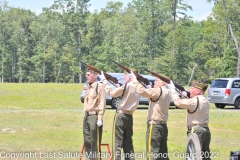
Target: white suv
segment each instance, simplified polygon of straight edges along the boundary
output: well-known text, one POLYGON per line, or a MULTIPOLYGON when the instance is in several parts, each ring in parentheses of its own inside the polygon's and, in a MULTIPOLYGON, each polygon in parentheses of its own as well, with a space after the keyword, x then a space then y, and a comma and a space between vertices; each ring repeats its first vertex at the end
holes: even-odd
POLYGON ((215 103, 215 106, 218 108, 223 108, 227 105, 233 106, 237 109, 240 109, 240 78, 216 78, 212 83, 208 91, 208 95, 207 99, 208 99, 210 103, 215 103))
MULTIPOLYGON (((118 98, 114 98, 110 96, 107 93, 106 96, 106 103, 107 105, 111 105, 112 108, 115 109, 118 107, 118 98)), ((124 74, 122 73, 107 73, 113 77, 117 78, 119 82, 120 81, 123 85, 125 83, 124 80, 124 74)), ((81 102, 84 103, 84 100, 86 92, 88 82, 86 80, 86 82, 81 94, 81 102)), ((148 105, 149 103, 148 104, 148 99, 146 97, 142 97, 141 95, 139 103, 141 105, 148 105)), ((140 75, 143 76, 145 79, 146 77, 153 86, 154 84, 155 78, 154 76, 146 75, 140 75)), ((170 106, 174 106, 174 104, 171 99, 170 106)), ((113 85, 109 83, 112 88, 114 88, 114 86, 113 85)), ((98 79, 99 81, 99 78, 98 79)))

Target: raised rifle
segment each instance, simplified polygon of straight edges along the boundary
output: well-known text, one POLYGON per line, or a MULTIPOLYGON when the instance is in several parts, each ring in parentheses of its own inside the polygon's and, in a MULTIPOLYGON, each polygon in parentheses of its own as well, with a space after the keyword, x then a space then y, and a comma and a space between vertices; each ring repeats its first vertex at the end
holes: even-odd
MULTIPOLYGON (((149 70, 144 68, 144 70, 145 70, 150 73, 154 76, 157 77, 167 83, 168 83, 169 85, 171 80, 168 78, 164 76, 162 76, 162 75, 155 72, 153 72, 149 70)), ((183 96, 181 93, 183 91, 185 91, 187 93, 187 97, 185 98, 190 98, 190 92, 186 90, 185 89, 185 88, 177 83, 173 82, 173 83, 178 90, 177 91, 183 96)))
MULTIPOLYGON (((105 72, 103 72, 104 75, 106 79, 116 87, 117 87, 116 84, 119 84, 121 86, 123 85, 117 80, 118 79, 110 75, 105 72)), ((84 65, 93 70, 99 74, 101 74, 101 70, 98 69, 91 65, 85 63, 80 60, 80 63, 84 64, 84 65)))
MULTIPOLYGON (((132 71, 136 77, 136 78, 145 88, 146 86, 147 85, 151 85, 152 86, 148 80, 148 79, 143 77, 139 74, 134 71, 132 71)), ((118 66, 124 70, 129 73, 131 73, 131 70, 123 65, 118 63, 112 59, 111 61, 118 65, 118 66)))

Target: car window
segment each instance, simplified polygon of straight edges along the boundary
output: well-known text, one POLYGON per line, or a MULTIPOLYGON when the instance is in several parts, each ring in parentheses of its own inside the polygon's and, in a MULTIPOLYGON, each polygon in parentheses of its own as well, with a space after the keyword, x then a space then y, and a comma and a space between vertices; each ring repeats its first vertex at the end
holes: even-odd
POLYGON ((228 80, 216 80, 212 83, 211 88, 226 88, 227 84, 228 84, 228 80))
POLYGON ((240 80, 235 80, 232 84, 232 88, 240 88, 240 80))
POLYGON ((125 84, 124 78, 119 78, 118 80, 121 84, 125 84))

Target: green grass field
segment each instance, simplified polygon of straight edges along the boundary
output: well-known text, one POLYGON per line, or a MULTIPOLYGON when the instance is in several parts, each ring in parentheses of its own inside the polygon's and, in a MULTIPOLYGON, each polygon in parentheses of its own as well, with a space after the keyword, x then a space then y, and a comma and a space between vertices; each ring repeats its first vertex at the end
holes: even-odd
MULTIPOLYGON (((18 156, 22 159, 26 159, 27 155, 31 159, 44 159, 48 160, 55 159, 78 159, 79 153, 81 149, 83 141, 82 129, 83 109, 83 105, 80 101, 80 96, 83 84, 39 84, 0 84, 0 159, 12 159, 8 157, 18 156)), ((239 135, 240 131, 239 118, 240 110, 233 109, 231 105, 224 109, 218 109, 211 105, 210 116, 210 128, 212 135, 211 146, 211 150, 216 156, 212 159, 224 160, 229 159, 229 155, 230 151, 235 151, 240 149, 240 137, 239 135)), ((170 159, 178 160, 183 159, 187 140, 186 131, 186 110, 178 109, 169 109, 168 129, 169 127, 168 146, 170 159)), ((133 137, 135 153, 142 154, 145 150, 146 113, 147 115, 147 109, 137 109, 134 114, 134 133, 133 137)), ((111 144, 112 124, 115 113, 108 105, 104 118, 103 138, 102 142, 111 144)), ((103 152, 107 152, 106 147, 102 147, 103 152)), ((136 158, 141 160, 141 157, 136 158)))

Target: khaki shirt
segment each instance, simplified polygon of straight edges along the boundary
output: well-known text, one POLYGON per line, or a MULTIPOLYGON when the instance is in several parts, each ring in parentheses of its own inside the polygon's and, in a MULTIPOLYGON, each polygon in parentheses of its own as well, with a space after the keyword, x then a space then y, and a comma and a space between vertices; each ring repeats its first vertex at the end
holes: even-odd
POLYGON ((106 107, 106 94, 103 86, 104 85, 99 82, 95 81, 90 85, 89 84, 86 93, 86 95, 84 101, 84 111, 90 112, 95 111, 99 112, 98 113, 98 120, 102 120, 106 107))
MULTIPOLYGON (((134 86, 132 82, 128 82, 126 86, 126 88, 122 99, 119 100, 119 106, 118 110, 127 111, 129 111, 131 114, 135 111, 139 104, 140 97, 138 93, 136 91, 134 86)), ((106 80, 103 80, 103 84, 105 85, 105 89, 106 93, 107 93, 112 97, 118 97, 122 96, 125 85, 125 84, 120 87, 112 89, 108 84, 106 80)))
MULTIPOLYGON (((161 121, 166 122, 168 119, 168 111, 170 103, 170 97, 169 92, 166 86, 162 86, 161 88, 162 90, 162 95, 159 87, 157 88, 153 88, 147 89, 140 83, 135 79, 134 78, 133 82, 136 87, 136 91, 142 96, 147 97, 149 100, 149 105, 147 117, 148 122, 149 121, 161 121), (156 99, 160 96, 159 100, 155 102, 153 102, 153 101, 158 100, 156 99), (154 100, 152 101, 150 99, 154 100), (161 93, 161 97, 160 95, 161 93)), ((154 125, 154 122, 153 123, 154 125)))
POLYGON ((191 112, 195 111, 194 110, 197 106, 197 99, 196 97, 198 97, 199 101, 199 105, 197 110, 193 114, 187 113, 187 126, 199 124, 206 125, 208 125, 209 121, 209 110, 210 106, 209 101, 203 96, 205 95, 199 95, 195 97, 189 99, 181 99, 178 95, 176 90, 172 90, 172 98, 174 102, 174 103, 177 107, 187 109, 191 112))

